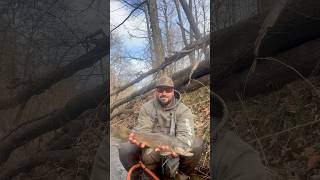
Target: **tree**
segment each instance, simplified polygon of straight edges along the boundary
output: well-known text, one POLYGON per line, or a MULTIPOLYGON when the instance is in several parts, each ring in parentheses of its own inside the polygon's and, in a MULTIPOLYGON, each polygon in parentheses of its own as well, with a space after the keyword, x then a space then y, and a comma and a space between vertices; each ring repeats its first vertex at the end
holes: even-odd
MULTIPOLYGON (((152 60, 152 66, 153 68, 157 67, 163 62, 165 58, 165 53, 162 38, 161 31, 159 25, 158 10, 157 5, 157 1, 155 0, 149 0, 148 3, 148 9, 150 20, 152 43, 153 41, 155 55, 155 59, 152 60)), ((163 73, 167 73, 169 72, 165 72, 163 73)))

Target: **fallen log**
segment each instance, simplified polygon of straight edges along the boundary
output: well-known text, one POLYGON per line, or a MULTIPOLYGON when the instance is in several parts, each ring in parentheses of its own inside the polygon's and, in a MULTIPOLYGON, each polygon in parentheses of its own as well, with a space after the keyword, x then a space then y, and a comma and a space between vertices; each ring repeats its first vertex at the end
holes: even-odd
POLYGON ((0 165, 8 159, 12 151, 28 142, 33 139, 52 130, 60 128, 68 122, 72 120, 77 118, 80 114, 89 109, 97 107, 101 101, 105 98, 109 98, 106 93, 107 93, 107 83, 103 83, 103 84, 93 89, 80 94, 70 99, 64 107, 51 114, 51 115, 41 119, 25 124, 17 129, 8 136, 0 141, 0 165))
POLYGON ((217 31, 213 34, 212 47, 211 64, 210 63, 213 81, 213 82, 217 82, 221 80, 250 66, 252 62, 254 57, 253 50, 255 46, 255 41, 258 35, 259 30, 262 23, 266 15, 267 14, 259 14, 246 20, 241 21, 234 25, 217 31))
MULTIPOLYGON (((90 113, 86 111, 85 113, 81 115, 77 120, 74 120, 68 123, 62 128, 60 133, 56 133, 54 137, 50 140, 48 142, 45 146, 42 151, 31 155, 27 158, 21 161, 11 162, 10 165, 6 164, 6 165, 0 173, 0 179, 11 179, 21 173, 30 171, 30 170, 47 162, 48 161, 58 161, 58 158, 52 159, 54 153, 59 152, 68 152, 73 150, 69 149, 74 145, 77 140, 76 139, 81 133, 85 128, 85 124, 86 116, 90 113), (40 158, 39 156, 40 153, 40 158)), ((63 161, 65 160, 64 157, 66 155, 63 155, 59 158, 63 161)), ((78 157, 72 154, 71 159, 75 159, 78 157)))
POLYGON ((294 47, 303 43, 320 37, 320 1, 310 0, 280 0, 268 14, 267 18, 265 20, 261 29, 260 35, 257 39, 257 43, 255 49, 255 53, 257 57, 264 57, 276 54, 286 50, 294 47))
POLYGON ((67 162, 73 160, 75 160, 79 155, 80 154, 78 150, 74 149, 68 149, 66 150, 60 150, 44 152, 40 153, 36 153, 32 155, 28 158, 22 160, 17 163, 8 166, 1 171, 0 178, 2 180, 10 180, 18 174, 23 172, 27 172, 32 168, 48 161, 61 162, 67 162))
MULTIPOLYGON (((210 62, 208 58, 207 60, 201 61, 195 70, 192 70, 192 67, 189 67, 176 73, 172 76, 175 86, 176 89, 178 89, 188 82, 190 78, 191 79, 196 79, 209 73, 210 71, 210 62), (191 72, 193 74, 190 76, 191 72)), ((126 103, 130 101, 136 97, 140 95, 142 95, 151 90, 155 88, 155 83, 153 82, 141 89, 134 92, 130 95, 116 102, 110 106, 110 112, 113 112, 113 110, 121 105, 126 103)))
POLYGON ((46 75, 46 76, 39 79, 28 84, 25 89, 12 97, 7 98, 3 99, 0 99, 0 109, 7 109, 15 106, 24 102, 28 101, 32 96, 40 94, 51 87, 58 82, 75 74, 80 70, 90 67, 98 61, 103 57, 109 54, 109 38, 104 39, 100 40, 96 47, 85 54, 79 57, 70 63, 63 67, 46 75))
POLYGON ((210 74, 206 74, 208 75, 205 75, 199 78, 195 79, 191 79, 189 84, 187 84, 185 85, 180 88, 179 87, 180 92, 185 93, 187 92, 191 92, 196 90, 200 88, 205 86, 209 86, 210 84, 210 74))
POLYGON ((226 100, 229 101, 235 101, 240 99, 238 98, 244 99, 255 96, 259 94, 269 92, 280 89, 286 84, 294 80, 312 75, 316 75, 319 74, 320 44, 320 38, 312 41, 308 42, 272 57, 257 60, 254 67, 243 72, 235 75, 218 83, 214 84, 214 90, 226 100))
POLYGON ((259 14, 246 20, 244 20, 232 26, 218 31, 213 34, 213 48, 211 68, 212 73, 213 83, 218 83, 222 80, 240 72, 250 67, 255 57, 255 52, 258 57, 274 56, 274 55, 288 50, 303 43, 320 37, 320 1, 306 0, 282 0, 277 2, 278 4, 266 14, 259 14))

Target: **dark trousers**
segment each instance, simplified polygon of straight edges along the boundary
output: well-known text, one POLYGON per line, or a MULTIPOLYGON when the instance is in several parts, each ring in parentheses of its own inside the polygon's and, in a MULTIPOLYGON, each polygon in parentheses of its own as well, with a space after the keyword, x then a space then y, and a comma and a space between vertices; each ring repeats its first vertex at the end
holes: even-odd
MULTIPOLYGON (((161 174, 161 167, 163 159, 164 158, 159 155, 159 153, 153 152, 147 155, 146 156, 145 151, 138 147, 134 144, 129 143, 131 142, 121 143, 119 150, 119 154, 120 160, 122 164, 127 171, 134 165, 138 163, 140 160, 150 169, 154 171, 159 175, 160 172, 161 174)), ((183 156, 179 156, 180 160, 179 161, 179 171, 180 171, 186 174, 190 174, 194 169, 197 165, 201 157, 203 150, 203 141, 200 137, 196 137, 193 142, 192 151, 194 155, 190 157, 183 156)))

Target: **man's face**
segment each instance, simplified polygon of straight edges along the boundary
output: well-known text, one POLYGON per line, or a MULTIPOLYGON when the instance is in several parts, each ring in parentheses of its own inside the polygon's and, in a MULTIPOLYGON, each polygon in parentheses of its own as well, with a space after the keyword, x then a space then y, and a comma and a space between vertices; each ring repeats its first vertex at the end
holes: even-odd
POLYGON ((161 86, 156 88, 156 96, 160 104, 164 106, 168 105, 170 103, 174 96, 174 89, 171 87, 161 86))

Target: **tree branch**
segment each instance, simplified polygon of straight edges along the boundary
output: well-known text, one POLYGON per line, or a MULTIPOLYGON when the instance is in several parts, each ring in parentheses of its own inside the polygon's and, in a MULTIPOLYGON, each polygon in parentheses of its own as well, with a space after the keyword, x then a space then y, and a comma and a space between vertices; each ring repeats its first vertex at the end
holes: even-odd
POLYGON ((147 1, 144 1, 142 2, 130 12, 130 14, 118 25, 109 32, 112 33, 112 32, 123 24, 126 22, 124 21, 127 21, 134 12, 142 5, 147 1))

